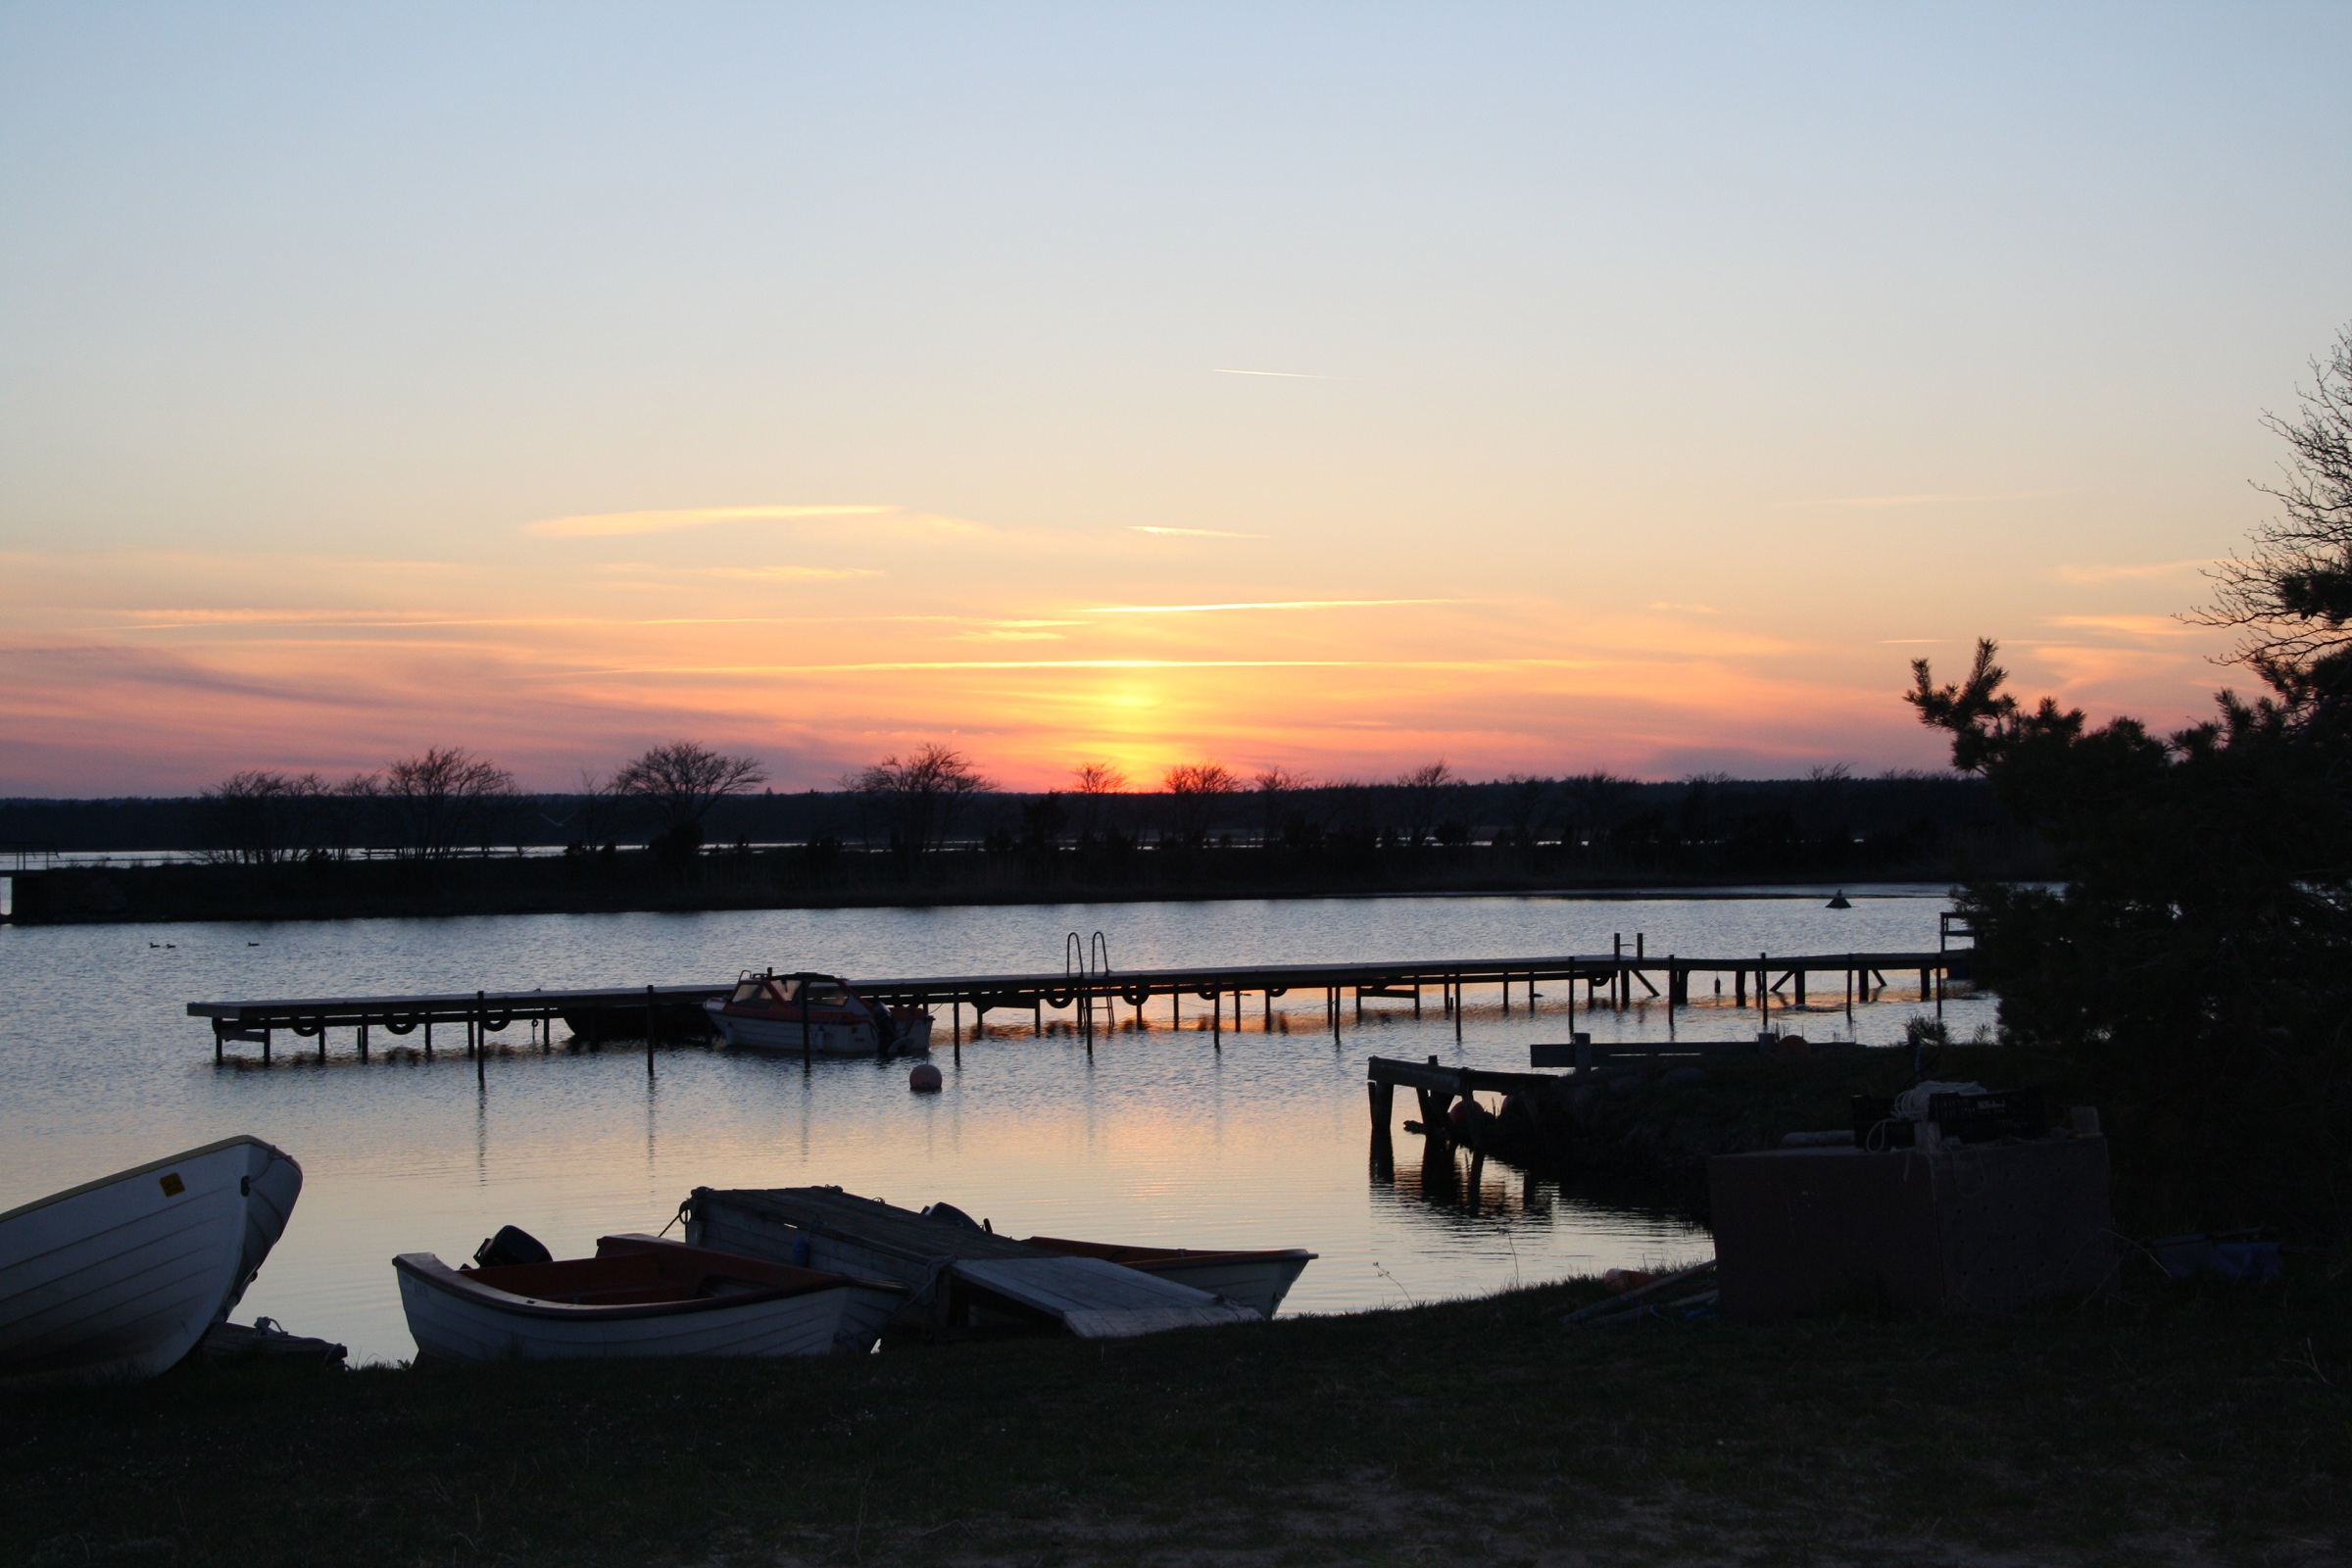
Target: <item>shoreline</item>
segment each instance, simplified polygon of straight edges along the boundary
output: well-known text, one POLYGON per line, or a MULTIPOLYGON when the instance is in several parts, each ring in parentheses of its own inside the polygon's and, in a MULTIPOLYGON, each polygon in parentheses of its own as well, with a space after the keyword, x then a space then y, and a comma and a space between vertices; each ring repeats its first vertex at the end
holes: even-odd
POLYGON ((1206 858, 1127 866, 1097 876, 1076 865, 1040 867, 973 852, 907 869, 883 857, 812 869, 794 855, 710 855, 679 864, 647 854, 570 858, 475 858, 428 861, 335 861, 270 864, 80 865, 13 873, 8 923, 26 926, 742 910, 1027 906, 1449 897, 1630 900, 1653 897, 1714 899, 1821 897, 1881 887, 1947 888, 1969 880, 2038 880, 2039 866, 1907 865, 1892 867, 1804 867, 1759 876, 1646 871, 1564 876, 1559 867, 1490 863, 1499 857, 1442 851, 1388 866, 1308 871, 1206 858))

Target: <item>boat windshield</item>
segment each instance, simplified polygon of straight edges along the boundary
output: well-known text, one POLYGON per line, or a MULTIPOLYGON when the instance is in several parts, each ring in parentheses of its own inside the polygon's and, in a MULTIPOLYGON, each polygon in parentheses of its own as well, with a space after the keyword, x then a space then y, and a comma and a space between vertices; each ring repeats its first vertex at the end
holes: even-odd
POLYGON ((817 1007, 839 1007, 847 1004, 849 996, 846 986, 839 981, 818 978, 807 980, 796 979, 776 982, 786 1001, 797 1004, 804 1000, 817 1007))
POLYGON ((754 979, 739 982, 730 999, 731 1004, 752 1004, 762 1000, 766 987, 766 981, 754 979))

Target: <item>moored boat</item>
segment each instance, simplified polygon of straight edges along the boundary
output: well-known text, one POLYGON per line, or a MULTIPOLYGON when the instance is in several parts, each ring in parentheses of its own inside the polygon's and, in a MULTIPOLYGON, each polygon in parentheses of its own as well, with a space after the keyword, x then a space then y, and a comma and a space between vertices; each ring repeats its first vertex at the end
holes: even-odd
POLYGON ((710 1000, 703 1004, 710 1025, 731 1047, 828 1055, 884 1055, 928 1054, 932 1018, 920 1007, 892 1007, 860 996, 841 977, 807 972, 785 975, 745 971, 727 998, 710 1000))
POLYGON ((1054 1253, 1102 1259, 1181 1284, 1253 1308, 1271 1319, 1289 1291, 1316 1253, 1302 1249, 1199 1250, 1094 1243, 1034 1235, 1024 1239, 1026 1245, 1054 1253))
POLYGON ((301 1189, 301 1168, 287 1153, 256 1138, 240 1135, 80 1185, 0 1214, 0 1386, 130 1381, 157 1375, 178 1362, 235 1306, 284 1229, 301 1189))
POLYGON ((907 1296, 902 1284, 782 1264, 641 1235, 601 1237, 595 1258, 454 1268, 429 1253, 405 1253, 394 1258, 407 1322, 422 1355, 458 1362, 619 1357, 802 1356, 867 1352, 907 1296))

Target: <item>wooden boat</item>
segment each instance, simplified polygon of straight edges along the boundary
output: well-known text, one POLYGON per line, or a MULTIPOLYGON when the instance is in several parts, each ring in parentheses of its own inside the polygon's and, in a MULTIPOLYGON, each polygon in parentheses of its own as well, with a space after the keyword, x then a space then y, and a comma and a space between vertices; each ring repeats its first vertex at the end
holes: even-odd
POLYGON ((130 1381, 157 1375, 180 1361, 236 1303, 282 1233, 301 1190, 302 1170, 289 1155, 257 1138, 239 1136, 128 1169, 0 1214, 0 1386, 21 1387, 51 1383, 130 1381))
POLYGON ((1300 1249, 1199 1250, 1102 1244, 1041 1236, 1025 1237, 1025 1245, 1052 1252, 1102 1259, 1251 1307, 1270 1320, 1288 1292, 1316 1253, 1300 1249))
POLYGON ((732 1047, 824 1055, 887 1055, 928 1054, 932 1016, 920 1007, 890 1007, 860 997, 840 977, 806 972, 781 976, 745 971, 728 997, 703 1004, 711 1028, 732 1047))
POLYGON ((904 1285, 767 1261, 646 1236, 601 1237, 595 1258, 453 1269, 431 1253, 403 1253, 394 1259, 407 1322, 422 1355, 454 1361, 619 1357, 802 1356, 867 1352, 907 1296, 904 1285))
POLYGON ((911 1290, 905 1321, 935 1339, 999 1328, 1065 1332, 1085 1339, 1129 1337, 1178 1328, 1263 1321, 1255 1307, 1100 1258, 1061 1253, 991 1233, 944 1204, 920 1213, 828 1188, 719 1190, 697 1188, 685 1205, 689 1241, 757 1256, 902 1281, 911 1290))

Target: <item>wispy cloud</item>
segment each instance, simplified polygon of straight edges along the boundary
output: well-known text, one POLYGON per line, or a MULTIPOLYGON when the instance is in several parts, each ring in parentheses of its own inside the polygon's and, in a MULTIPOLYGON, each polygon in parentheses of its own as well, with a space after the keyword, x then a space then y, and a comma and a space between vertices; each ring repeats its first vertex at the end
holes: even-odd
POLYGON ((1317 373, 1231 368, 1213 368, 1212 373, 1282 378, 1326 379, 1331 377, 1317 373))
POLYGON ((1301 601, 1214 603, 1171 605, 1138 605, 1090 607, 1084 612, 1095 614, 1143 614, 1254 611, 1305 611, 1359 608, 1452 604, 1463 601, 1442 598, 1414 598, 1406 599, 1313 600, 1301 601))
POLYGON ((1266 535, 1255 533, 1215 529, 1168 526, 1143 525, 1131 525, 1131 530, 1153 535, 1215 538, 1246 539, 1263 539, 1266 535))
POLYGON ((2206 628, 2184 623, 2172 615, 2117 613, 2110 614, 2065 615, 2046 617, 2046 624, 2072 629, 2096 630, 2142 638, 2154 637, 2167 638, 2196 635, 2206 628))
POLYGON ((1823 505, 1866 509, 2008 502, 2047 498, 2077 493, 2079 487, 2008 492, 1929 492, 1835 497, 1817 501, 1785 503, 1792 507, 1823 505))
POLYGON ((2213 564, 2212 558, 2193 558, 2169 562, 2145 564, 2066 564, 2053 568, 2052 574, 2057 580, 2078 584, 2090 584, 2123 580, 2143 580, 2190 572, 2213 564))
POLYGON ((710 566, 684 568, 697 574, 734 579, 776 581, 849 579, 881 576, 882 572, 876 568, 778 564, 760 566, 710 566))
POLYGON ((525 532, 542 537, 596 537, 660 533, 735 522, 882 514, 899 512, 896 506, 875 504, 846 504, 838 505, 766 505, 648 511, 567 515, 528 523, 525 532))

